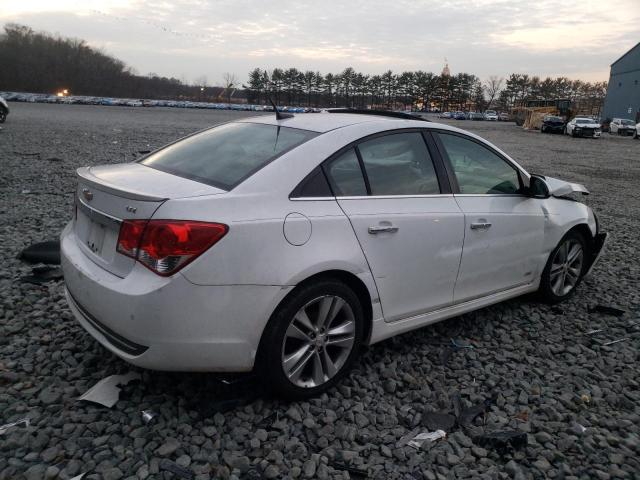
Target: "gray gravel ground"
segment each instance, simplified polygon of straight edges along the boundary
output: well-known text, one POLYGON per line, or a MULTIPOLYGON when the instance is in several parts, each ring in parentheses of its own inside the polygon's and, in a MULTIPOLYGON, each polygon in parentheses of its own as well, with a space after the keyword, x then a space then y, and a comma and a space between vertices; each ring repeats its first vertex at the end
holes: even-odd
POLYGON ((68 478, 91 470, 86 479, 181 478, 165 469, 177 465, 190 469, 199 478, 350 478, 346 466, 367 470, 369 478, 434 479, 470 478, 561 479, 640 478, 640 392, 638 375, 640 336, 639 293, 640 142, 628 138, 576 139, 524 131, 512 124, 464 121, 456 123, 490 139, 532 171, 586 183, 593 193, 589 199, 611 237, 604 258, 570 302, 551 308, 527 296, 387 341, 370 348, 341 386, 317 399, 289 404, 264 396, 251 378, 228 387, 212 375, 143 372, 142 382, 126 386, 113 410, 75 400, 104 376, 131 371, 130 367, 97 344, 74 320, 64 301, 62 281, 36 286, 18 281, 31 270, 15 258, 23 246, 57 236, 71 215, 75 167, 133 160, 140 150, 147 150, 206 126, 243 115, 239 113, 192 110, 15 104, 0 134, 0 236, 2 268, 0 278, 0 425, 28 416, 31 425, 15 427, 0 435, 0 479, 68 478), (428 411, 453 412, 457 396, 465 407, 494 397, 486 416, 417 451, 399 441, 413 431, 424 431, 428 411), (480 444, 479 434, 499 430, 515 430, 527 433, 528 445, 505 453, 480 444), (620 307, 628 312, 621 317, 586 312, 588 306, 598 303, 620 307), (218 400, 235 396, 249 397, 246 404, 224 412, 218 400), (475 348, 449 351, 450 338, 472 344, 475 348), (151 408, 159 415, 145 426, 140 411, 151 408), (601 344, 616 337, 629 339, 607 347, 601 344), (592 337, 583 333, 601 327, 605 331, 592 337))

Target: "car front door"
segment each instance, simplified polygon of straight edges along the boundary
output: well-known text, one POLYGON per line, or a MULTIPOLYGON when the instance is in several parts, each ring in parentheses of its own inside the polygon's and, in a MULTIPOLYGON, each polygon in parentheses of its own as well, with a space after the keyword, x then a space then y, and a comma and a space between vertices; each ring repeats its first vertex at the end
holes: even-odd
POLYGON ((339 204, 349 219, 368 262, 376 283, 385 320, 390 322, 452 305, 454 287, 462 251, 464 228, 464 217, 451 192, 446 173, 440 159, 430 153, 426 137, 419 131, 403 130, 367 138, 330 159, 323 166, 339 204))
POLYGON ((454 302, 459 303, 531 283, 539 276, 540 262, 544 239, 545 217, 540 200, 522 194, 521 175, 516 167, 497 152, 475 139, 459 134, 439 132, 436 136, 446 164, 451 175, 455 199, 465 215, 465 231, 463 252, 454 294, 454 302))

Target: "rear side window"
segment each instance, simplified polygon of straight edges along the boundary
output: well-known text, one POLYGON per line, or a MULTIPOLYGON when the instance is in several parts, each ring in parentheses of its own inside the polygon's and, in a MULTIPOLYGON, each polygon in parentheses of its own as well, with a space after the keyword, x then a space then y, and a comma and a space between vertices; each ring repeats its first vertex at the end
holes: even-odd
POLYGON ((421 134, 417 132, 409 132, 388 135, 363 142, 358 147, 370 186, 372 195, 405 195, 440 194, 440 189, 434 166, 425 142, 421 134))
POLYGON ((202 132, 168 146, 141 161, 144 165, 182 177, 218 187, 229 191, 264 166, 284 153, 316 136, 316 132, 271 125, 244 123, 229 123, 202 132))
POLYGON ((367 190, 358 159, 354 149, 351 148, 330 162, 327 168, 327 174, 331 183, 336 196, 367 196, 367 190))

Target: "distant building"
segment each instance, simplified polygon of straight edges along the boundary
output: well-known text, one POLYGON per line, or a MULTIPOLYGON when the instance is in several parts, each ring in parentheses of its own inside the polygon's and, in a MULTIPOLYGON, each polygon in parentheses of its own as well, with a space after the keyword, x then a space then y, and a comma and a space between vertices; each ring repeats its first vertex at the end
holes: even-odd
POLYGON ((628 118, 640 123, 640 43, 638 43, 611 65, 611 69, 602 117, 605 118, 628 118))
POLYGON ((441 71, 441 76, 450 76, 450 70, 448 64, 449 63, 445 63, 445 65, 443 68, 442 73, 441 71))

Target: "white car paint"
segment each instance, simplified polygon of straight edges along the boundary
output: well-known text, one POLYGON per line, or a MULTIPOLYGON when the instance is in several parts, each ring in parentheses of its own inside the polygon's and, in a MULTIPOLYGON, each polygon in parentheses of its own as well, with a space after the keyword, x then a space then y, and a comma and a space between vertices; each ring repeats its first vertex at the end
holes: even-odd
POLYGON ((636 128, 635 124, 632 120, 628 119, 617 118, 613 118, 609 126, 609 132, 612 134, 628 134, 632 135, 636 128))
POLYGON ((484 114, 484 119, 488 121, 498 121, 498 115, 496 111, 492 110, 486 110, 484 114))
POLYGON ((577 132, 582 128, 589 129, 593 129, 593 138, 599 138, 601 135, 601 125, 590 118, 577 117, 569 121, 566 125, 566 134, 572 136, 578 134, 577 132))
MULTIPOLYGON (((584 223, 595 236, 597 223, 587 205, 555 197, 533 198, 522 195, 414 195, 387 197, 289 198, 291 192, 315 168, 342 147, 371 134, 406 128, 457 132, 477 140, 501 154, 527 182, 530 175, 504 152, 477 136, 447 125, 363 115, 330 113, 298 116, 280 121, 269 115, 239 121, 313 130, 321 134, 280 156, 231 190, 227 191, 136 164, 78 169, 77 218, 69 223, 61 235, 62 266, 71 310, 84 328, 109 350, 132 364, 160 370, 251 371, 260 339, 271 314, 296 285, 318 273, 336 270, 358 279, 368 292, 371 314, 370 344, 403 332, 538 289, 540 275, 551 251, 570 228, 584 223), (184 219, 225 223, 230 233, 173 276, 162 277, 115 250, 119 223, 123 219, 184 219), (118 339, 145 347, 143 352, 127 353, 114 339, 118 339), (368 234, 369 227, 392 225, 398 228, 396 233, 368 234), (480 221, 493 224, 490 230, 473 231, 469 224, 480 221)), ((550 191, 580 190, 579 186, 549 179, 550 191)))

